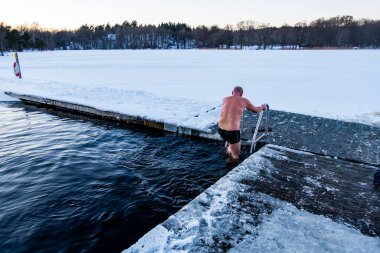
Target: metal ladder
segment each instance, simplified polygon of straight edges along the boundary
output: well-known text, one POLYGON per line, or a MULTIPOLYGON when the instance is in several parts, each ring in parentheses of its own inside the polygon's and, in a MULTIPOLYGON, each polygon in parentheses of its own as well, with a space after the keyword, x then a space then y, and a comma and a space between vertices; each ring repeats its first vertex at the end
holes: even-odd
POLYGON ((256 127, 252 138, 252 142, 250 152, 251 154, 256 149, 256 145, 258 141, 265 137, 269 132, 269 104, 267 107, 267 110, 263 111, 260 112, 258 120, 256 124, 256 127), (266 115, 265 126, 265 131, 261 136, 257 137, 259 129, 263 117, 264 111, 266 115))

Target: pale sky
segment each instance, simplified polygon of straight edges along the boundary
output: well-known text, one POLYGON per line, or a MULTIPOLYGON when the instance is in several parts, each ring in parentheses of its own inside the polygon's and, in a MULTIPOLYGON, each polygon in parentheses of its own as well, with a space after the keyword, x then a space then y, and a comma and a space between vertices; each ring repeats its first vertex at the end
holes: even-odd
POLYGON ((74 29, 83 24, 104 24, 108 22, 112 24, 135 20, 140 24, 158 24, 162 22, 184 22, 194 27, 201 24, 208 26, 216 24, 223 27, 227 24, 236 25, 239 21, 250 20, 280 26, 285 23, 292 25, 300 21, 311 21, 320 17, 326 18, 341 15, 352 15, 355 19, 364 18, 380 19, 380 0, 288 0, 166 0, 58 0, 1 0, 0 15, 0 21, 12 26, 27 24, 38 22, 40 26, 47 28, 65 28, 74 29))

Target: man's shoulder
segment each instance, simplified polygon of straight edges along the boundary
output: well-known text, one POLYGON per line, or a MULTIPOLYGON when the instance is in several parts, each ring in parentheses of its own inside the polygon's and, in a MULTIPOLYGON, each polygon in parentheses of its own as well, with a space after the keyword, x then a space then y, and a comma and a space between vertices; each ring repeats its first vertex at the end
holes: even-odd
POLYGON ((230 100, 233 96, 226 96, 228 97, 224 97, 223 100, 224 101, 230 100))
POLYGON ((244 97, 242 97, 242 101, 244 101, 246 103, 250 103, 250 100, 244 97))
POLYGON ((223 102, 225 103, 227 102, 233 104, 239 104, 243 106, 246 106, 251 103, 248 99, 244 97, 232 96, 228 96, 223 98, 223 102))

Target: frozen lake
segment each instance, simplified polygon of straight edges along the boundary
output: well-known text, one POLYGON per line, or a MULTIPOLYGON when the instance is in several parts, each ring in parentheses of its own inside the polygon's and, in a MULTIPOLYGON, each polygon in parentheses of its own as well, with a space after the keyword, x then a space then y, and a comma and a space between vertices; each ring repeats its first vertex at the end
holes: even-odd
MULTIPOLYGON (((378 95, 380 91, 380 76, 377 72, 380 68, 380 50, 335 50, 291 51, 207 50, 147 50, 141 51, 121 50, 111 51, 74 51, 28 52, 19 54, 23 76, 22 80, 15 79, 12 68, 13 58, 12 53, 0 58, 0 90, 10 90, 16 92, 50 97, 94 106, 98 108, 145 116, 154 119, 183 122, 193 116, 220 104, 223 97, 229 95, 234 85, 241 85, 245 90, 245 94, 254 104, 269 103, 273 109, 371 124, 380 125, 380 100, 378 95)), ((217 114, 204 125, 217 121, 217 114)), ((6 96, 0 94, 0 100, 5 100, 6 96)))

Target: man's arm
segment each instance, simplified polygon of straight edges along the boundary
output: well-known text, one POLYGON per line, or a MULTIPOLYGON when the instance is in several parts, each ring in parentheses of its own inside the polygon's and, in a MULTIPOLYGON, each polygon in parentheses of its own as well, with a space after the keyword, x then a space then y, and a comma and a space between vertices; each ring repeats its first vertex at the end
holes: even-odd
POLYGON ((262 112, 261 111, 266 109, 268 107, 265 105, 264 104, 259 107, 254 106, 247 98, 246 101, 246 109, 256 113, 262 112))

